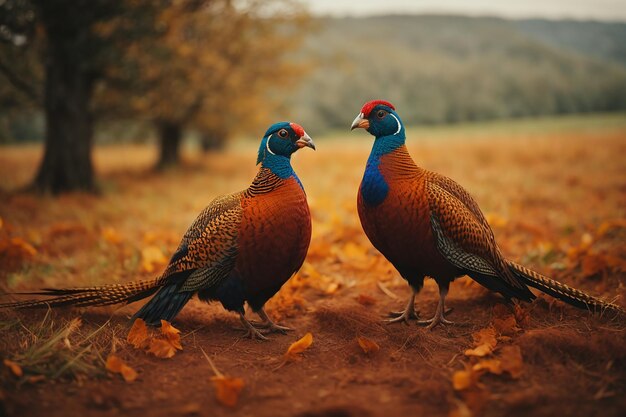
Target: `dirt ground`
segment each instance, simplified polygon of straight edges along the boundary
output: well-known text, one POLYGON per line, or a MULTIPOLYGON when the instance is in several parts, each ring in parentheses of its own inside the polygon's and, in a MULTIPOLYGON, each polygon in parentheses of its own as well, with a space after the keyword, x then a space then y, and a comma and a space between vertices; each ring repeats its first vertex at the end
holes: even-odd
MULTIPOLYGON (((25 374, 18 379, 6 365, 0 372, 0 416, 183 416, 394 416, 399 415, 484 416, 622 416, 626 414, 626 324, 623 318, 597 317, 546 298, 514 308, 465 277, 452 284, 449 297, 450 318, 458 324, 427 331, 414 324, 382 324, 384 313, 402 308, 409 293, 406 283, 370 245, 357 222, 355 195, 372 139, 356 134, 317 140, 318 152, 300 151, 294 158, 294 166, 306 188, 313 216, 313 241, 303 269, 267 304, 268 313, 296 331, 264 342, 241 339, 237 317, 217 305, 192 300, 173 323, 181 332, 183 349, 170 359, 158 359, 126 344, 127 319, 142 303, 115 309, 40 311, 0 312, 0 357, 18 363, 25 374), (201 349, 222 373, 243 379, 245 385, 234 409, 218 403, 211 378, 214 374, 201 349), (42 365, 24 353, 75 317, 82 317, 82 327, 51 345, 42 365), (503 361, 508 347, 518 347, 523 361, 518 371, 497 373, 474 370, 485 358, 503 361), (112 350, 140 374, 130 383, 104 370, 104 360, 112 350), (484 358, 464 354, 476 344, 476 333, 485 328, 495 328, 498 345, 484 358), (296 361, 283 363, 289 345, 310 331, 314 342, 296 361), (357 343, 358 336, 373 340, 381 349, 366 354, 357 343), (73 351, 65 370, 55 377, 57 355, 73 351), (454 380, 464 369, 473 381, 461 388, 454 380), (77 363, 92 365, 81 373, 77 363)), ((417 163, 454 178, 471 191, 487 215, 504 253, 510 258, 591 293, 624 305, 626 274, 626 126, 544 132, 513 124, 509 130, 473 134, 470 138, 437 130, 409 131, 409 148, 417 163)), ((31 177, 40 154, 38 148, 3 148, 0 153, 1 203, 0 255, 2 287, 11 292, 45 287, 90 285, 149 278, 157 274, 194 217, 214 196, 244 188, 254 175, 255 144, 238 144, 224 154, 188 155, 185 168, 159 175, 148 172, 155 153, 146 146, 98 147, 95 160, 103 191, 98 196, 73 194, 56 198, 34 196, 14 191, 31 177)), ((435 312, 437 287, 430 279, 416 301, 423 318, 435 312)))

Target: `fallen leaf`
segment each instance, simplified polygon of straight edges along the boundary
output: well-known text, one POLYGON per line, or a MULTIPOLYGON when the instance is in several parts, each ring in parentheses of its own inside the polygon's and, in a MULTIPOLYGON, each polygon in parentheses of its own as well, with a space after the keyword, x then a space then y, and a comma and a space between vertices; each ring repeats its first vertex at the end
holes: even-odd
POLYGON ((142 267, 145 272, 153 272, 157 266, 167 263, 167 259, 164 255, 159 247, 151 245, 153 246, 148 246, 142 249, 141 253, 142 255, 142 267))
POLYGON ((497 359, 485 359, 475 364, 472 368, 472 370, 477 372, 482 371, 487 371, 494 374, 500 375, 503 371, 501 361, 497 359))
POLYGON ((522 330, 516 325, 518 324, 514 315, 509 315, 508 317, 501 319, 495 318, 492 323, 496 331, 501 335, 512 335, 522 330))
POLYGON ((138 377, 138 373, 132 368, 129 366, 124 364, 121 369, 121 374, 124 379, 126 382, 130 382, 134 381, 138 377))
POLYGON ((180 330, 177 329, 168 322, 164 320, 161 320, 161 332, 165 337, 172 345, 175 349, 181 350, 183 349, 181 344, 180 337, 180 330))
POLYGON ((497 345, 496 332, 493 327, 489 327, 481 330, 477 332, 472 335, 474 340, 475 347, 472 349, 468 349, 463 353, 467 356, 475 356, 482 357, 490 354, 497 345))
POLYGON ((307 332, 302 338, 295 342, 291 344, 287 351, 285 355, 287 359, 293 359, 297 358, 297 355, 303 352, 310 347, 313 341, 313 337, 311 333, 307 332))
POLYGON ((216 399, 223 405, 231 407, 235 407, 237 403, 239 395, 245 385, 243 379, 224 376, 215 376, 211 378, 213 382, 216 392, 216 399))
POLYGON ((133 324, 127 336, 127 340, 131 345, 137 349, 144 349, 148 347, 150 342, 147 327, 144 320, 140 319, 136 319, 133 324))
POLYGON ((324 292, 327 295, 331 295, 335 293, 336 293, 339 288, 339 284, 335 282, 331 283, 326 287, 326 288, 324 292))
POLYGON ((510 346, 504 346, 500 351, 500 361, 502 365, 502 370, 510 374, 512 378, 516 379, 520 377, 523 372, 523 359, 520 347, 515 345, 510 346))
POLYGON ((45 381, 46 377, 45 375, 34 375, 27 378, 27 381, 32 384, 45 381))
POLYGON ((23 371, 21 367, 15 362, 5 358, 3 362, 6 367, 10 369, 11 373, 18 378, 23 376, 23 371))
POLYGON ((174 356, 176 352, 176 348, 168 339, 155 338, 150 340, 148 352, 159 358, 170 358, 174 356))
POLYGON ((452 378, 453 388, 458 391, 462 391, 468 389, 477 385, 479 375, 470 368, 459 371, 454 372, 452 378))
POLYGON ((376 304, 376 299, 373 297, 369 295, 365 294, 359 294, 356 299, 358 303, 364 306, 370 306, 376 304))
POLYGON ((132 368, 126 364, 117 356, 111 353, 107 358, 106 365, 106 369, 114 373, 121 374, 126 382, 131 382, 135 380, 138 375, 136 371, 132 368))
POLYGON ((379 345, 375 342, 367 338, 361 336, 357 338, 357 341, 359 345, 364 352, 364 353, 368 354, 371 352, 376 352, 380 349, 379 345))

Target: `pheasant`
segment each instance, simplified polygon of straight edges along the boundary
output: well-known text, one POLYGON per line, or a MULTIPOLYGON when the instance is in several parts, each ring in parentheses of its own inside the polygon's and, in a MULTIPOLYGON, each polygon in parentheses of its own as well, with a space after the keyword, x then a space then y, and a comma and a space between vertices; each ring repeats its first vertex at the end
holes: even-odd
POLYGON ((444 303, 451 281, 466 274, 488 289, 499 293, 507 299, 530 301, 536 297, 527 286, 536 288, 549 295, 577 307, 598 311, 625 312, 619 306, 591 296, 540 274, 505 258, 498 247, 492 231, 478 205, 465 189, 449 178, 418 167, 408 153, 405 143, 405 128, 393 105, 384 100, 376 100, 365 103, 350 129, 363 128, 375 137, 358 193, 358 212, 363 229, 371 242, 394 266, 411 287, 412 293, 404 310, 391 315, 390 323, 418 318, 414 306, 416 294, 422 289, 425 276, 433 277, 439 288, 439 301, 433 319, 418 321, 431 329, 439 324, 452 324, 445 317, 444 303))
POLYGON ((257 162, 261 166, 251 185, 244 191, 215 198, 200 214, 187 231, 165 270, 160 276, 152 280, 85 288, 47 289, 32 294, 52 296, 48 299, 23 301, 0 304, 0 308, 39 308, 69 306, 99 306, 133 302, 157 294, 132 317, 144 319, 150 325, 158 326, 162 320, 171 321, 196 292, 203 301, 219 300, 226 310, 237 312, 250 338, 266 339, 263 333, 292 330, 274 323, 264 311, 264 305, 303 264, 311 238, 311 219, 306 197, 302 184, 291 166, 290 156, 304 146, 315 150, 315 144, 300 125, 281 121, 269 127, 261 141, 257 162), (245 302, 260 316, 262 323, 251 323, 245 316, 245 302))

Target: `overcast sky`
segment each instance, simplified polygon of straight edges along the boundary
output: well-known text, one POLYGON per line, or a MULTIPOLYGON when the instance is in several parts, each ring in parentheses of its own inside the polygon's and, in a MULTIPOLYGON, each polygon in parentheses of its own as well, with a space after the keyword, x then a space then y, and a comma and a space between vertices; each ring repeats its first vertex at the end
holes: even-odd
POLYGON ((355 1, 347 0, 298 0, 308 6, 309 10, 315 14, 322 15, 347 16, 357 16, 381 14, 430 13, 438 13, 499 16, 513 18, 539 17, 553 19, 565 18, 602 20, 607 21, 626 21, 626 0, 499 0, 359 0, 355 1))

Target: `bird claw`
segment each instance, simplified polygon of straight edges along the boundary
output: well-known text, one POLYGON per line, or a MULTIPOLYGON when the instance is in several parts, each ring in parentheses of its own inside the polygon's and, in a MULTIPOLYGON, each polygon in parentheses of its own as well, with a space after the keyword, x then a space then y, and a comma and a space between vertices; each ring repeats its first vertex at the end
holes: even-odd
POLYGON ((250 323, 258 330, 263 330, 263 334, 276 333, 286 334, 290 331, 294 331, 294 329, 289 327, 280 325, 273 322, 261 322, 251 321, 250 323))
POLYGON ((426 329, 431 330, 440 324, 443 325, 451 325, 455 324, 455 323, 444 318, 443 315, 436 315, 432 318, 427 320, 421 320, 417 321, 417 324, 420 325, 426 326, 426 329))
POLYGON ((398 312, 391 312, 388 314, 391 318, 383 321, 389 324, 399 322, 403 322, 408 325, 410 320, 418 320, 418 312, 414 310, 407 310, 402 311, 398 312))
POLYGON ((259 340, 266 341, 269 339, 262 334, 259 330, 253 327, 252 327, 248 329, 247 329, 246 333, 241 337, 244 338, 248 338, 252 340, 258 339, 259 340))

